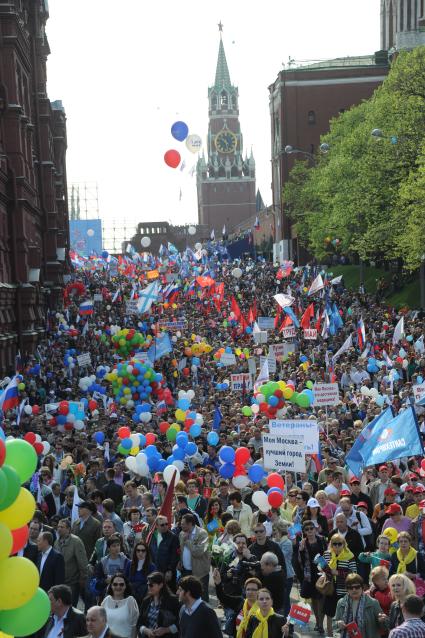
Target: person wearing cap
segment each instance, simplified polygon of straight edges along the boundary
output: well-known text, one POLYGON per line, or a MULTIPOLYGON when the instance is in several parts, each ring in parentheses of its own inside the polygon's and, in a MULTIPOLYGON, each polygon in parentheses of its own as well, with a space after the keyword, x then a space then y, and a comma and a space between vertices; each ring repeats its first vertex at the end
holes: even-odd
POLYGON ((367 506, 367 512, 368 516, 372 516, 373 510, 372 503, 368 495, 361 490, 360 480, 354 476, 349 481, 350 493, 350 500, 353 505, 357 506, 359 502, 364 502, 367 506))
POLYGON ((319 473, 317 481, 319 486, 326 481, 326 470, 330 470, 333 472, 340 472, 345 478, 345 472, 344 468, 338 465, 338 461, 335 457, 329 456, 326 460, 326 451, 327 449, 329 454, 329 448, 324 448, 325 461, 325 465, 319 473))
POLYGON ((397 492, 389 486, 384 492, 384 501, 377 504, 374 508, 372 516, 372 520, 375 525, 377 532, 380 533, 385 522, 389 516, 387 512, 388 507, 396 502, 397 492))
POLYGON ((79 512, 79 517, 72 526, 72 534, 76 535, 82 540, 85 547, 88 558, 92 555, 96 541, 101 535, 101 524, 94 518, 93 514, 95 510, 95 504, 90 501, 82 501, 77 505, 79 512))
POLYGON ((388 528, 393 528, 400 532, 404 531, 408 532, 411 526, 411 519, 403 515, 402 509, 400 505, 396 503, 392 503, 386 510, 388 517, 385 521, 382 527, 382 533, 388 528))
POLYGON ((423 485, 419 485, 413 489, 413 502, 406 510, 404 514, 412 520, 413 520, 419 515, 420 511, 419 503, 424 499, 425 493, 425 489, 421 486, 423 485))
POLYGON ((384 501, 384 492, 390 485, 389 469, 385 464, 379 467, 378 476, 380 477, 369 486, 369 495, 372 502, 373 506, 375 506, 379 503, 384 501))
POLYGON ((313 523, 317 529, 317 533, 327 539, 329 530, 327 518, 321 513, 320 504, 316 498, 312 497, 307 502, 307 506, 302 518, 302 522, 305 520, 309 520, 313 522, 313 523))
POLYGON ((407 508, 415 502, 414 499, 413 495, 414 489, 412 486, 408 485, 405 489, 403 498, 400 502, 404 515, 406 512, 407 508))

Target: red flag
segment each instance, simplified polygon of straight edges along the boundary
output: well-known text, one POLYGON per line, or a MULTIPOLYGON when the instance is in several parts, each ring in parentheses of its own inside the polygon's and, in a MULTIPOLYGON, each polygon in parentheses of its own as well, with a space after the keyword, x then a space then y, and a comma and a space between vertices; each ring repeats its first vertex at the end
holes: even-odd
POLYGON ((239 318, 241 315, 242 314, 238 304, 233 296, 232 295, 231 302, 231 311, 235 314, 236 318, 239 318))
POLYGON ((300 321, 300 324, 303 329, 307 329, 310 328, 310 322, 314 317, 314 304, 312 303, 311 302, 303 314, 300 321))
POLYGON ((274 327, 275 329, 279 326, 282 310, 280 306, 278 306, 277 313, 274 320, 274 327))
POLYGON ((255 319, 253 310, 254 309, 250 308, 247 319, 248 323, 249 324, 250 324, 254 323, 255 319))
POLYGON ((252 309, 253 314, 254 318, 254 322, 256 320, 258 315, 257 305, 257 301, 255 298, 254 303, 252 309))
POLYGON ((319 311, 315 326, 315 328, 318 332, 318 333, 320 332, 320 328, 322 317, 322 315, 319 311))
MULTIPOLYGON (((161 506, 158 516, 164 516, 168 519, 169 526, 171 529, 172 521, 172 507, 174 495, 175 479, 178 472, 174 472, 171 480, 169 484, 165 495, 164 500, 161 506)), ((149 546, 156 528, 156 518, 155 521, 148 533, 146 540, 146 544, 149 546)))
POLYGON ((280 327, 279 332, 280 332, 284 329, 292 325, 294 323, 289 315, 286 315, 280 327))

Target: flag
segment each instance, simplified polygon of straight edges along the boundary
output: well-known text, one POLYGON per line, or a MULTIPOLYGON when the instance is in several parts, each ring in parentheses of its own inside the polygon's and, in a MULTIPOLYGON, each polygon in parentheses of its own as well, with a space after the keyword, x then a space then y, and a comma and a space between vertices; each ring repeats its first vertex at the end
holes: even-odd
POLYGON ((92 315, 93 313, 93 304, 91 300, 85 300, 87 301, 82 302, 79 307, 79 313, 81 316, 92 315))
POLYGON ((215 232, 213 228, 211 231, 210 237, 211 239, 211 241, 215 241, 215 232))
POLYGON ((398 343, 402 338, 404 335, 404 316, 402 316, 395 327, 392 341, 394 345, 398 343))
POLYGON ((115 292, 112 298, 111 303, 115 303, 118 298, 120 294, 120 287, 118 287, 118 288, 115 292))
POLYGON ((226 228, 225 224, 223 225, 222 234, 222 239, 225 240, 227 239, 226 228))
POLYGON ((342 279, 342 275, 339 276, 334 278, 330 281, 331 286, 332 285, 336 285, 340 283, 341 283, 342 279))
POLYGON ((254 223, 254 228, 255 230, 259 230, 260 228, 260 223, 257 215, 254 223))
POLYGON ((9 410, 13 409, 19 404, 18 387, 19 380, 18 380, 17 376, 14 376, 0 396, 0 412, 6 413, 9 410))
POLYGON ((77 485, 74 485, 73 501, 71 513, 71 524, 73 524, 79 517, 79 510, 78 506, 82 501, 78 493, 78 490, 77 485))
POLYGON ((290 295, 289 295, 281 293, 274 295, 274 298, 281 308, 286 308, 284 307, 290 306, 294 303, 295 299, 290 295))
POLYGON ((168 242, 168 251, 170 254, 177 255, 179 251, 178 250, 171 242, 168 242))
POLYGON ((364 347, 366 339, 364 322, 363 321, 362 316, 358 322, 357 329, 357 337, 359 349, 362 350, 364 347))
POLYGON ((351 449, 346 456, 346 463, 356 477, 360 477, 362 473, 364 466, 363 458, 360 452, 364 443, 370 438, 372 431, 378 422, 382 425, 390 422, 394 418, 394 413, 391 407, 389 407, 383 412, 382 412, 363 428, 359 435, 354 442, 351 449))
POLYGON ((148 350, 148 354, 150 361, 154 362, 166 354, 173 351, 173 349, 168 333, 164 332, 154 339, 154 343, 148 350))
POLYGON ((386 365, 388 368, 392 368, 393 367, 393 363, 385 350, 383 350, 383 357, 385 361, 386 365))
POLYGON ((213 424, 212 426, 214 430, 218 430, 220 429, 220 425, 223 418, 223 416, 219 406, 220 405, 216 405, 213 417, 213 424))
POLYGON ((296 328, 299 328, 300 324, 298 319, 295 314, 292 308, 288 307, 284 307, 284 313, 286 313, 292 320, 296 328))
POLYGON ((155 281, 147 286, 144 290, 141 291, 139 295, 138 308, 138 312, 142 314, 150 311, 152 304, 156 302, 158 298, 159 294, 159 282, 155 281))
MULTIPOLYGON (((389 420, 385 419, 380 419, 366 432, 366 436, 358 449, 359 454, 363 461, 363 466, 366 466, 384 463, 405 457, 417 456, 423 456, 424 452, 416 415, 414 408, 411 406, 401 412, 395 417, 389 420)), ((384 414, 391 409, 389 407, 384 414)), ((348 463, 348 455, 346 459, 348 463)))
POLYGON ((307 294, 309 295, 314 294, 318 292, 324 288, 324 283, 321 275, 319 274, 314 280, 311 285, 309 289, 307 294))
POLYGON ((424 336, 422 335, 414 344, 414 348, 416 351, 421 353, 424 352, 425 348, 424 341, 424 336))
POLYGON ((268 358, 266 357, 265 359, 259 375, 256 380, 254 385, 254 389, 255 389, 260 386, 264 383, 267 383, 269 379, 269 373, 268 358))
POLYGON ((16 423, 18 427, 19 426, 21 418, 25 405, 29 402, 29 398, 26 398, 20 403, 17 413, 16 423))
POLYGON ((88 319, 85 323, 83 328, 81 332, 81 335, 84 336, 87 334, 89 327, 89 322, 88 319))
POLYGON ((300 324, 303 329, 307 329, 310 328, 310 322, 314 317, 314 304, 312 303, 311 302, 303 314, 301 318, 300 324))
POLYGON ((158 516, 163 516, 167 518, 169 525, 170 529, 172 525, 172 513, 174 498, 174 494, 175 484, 177 473, 177 467, 176 470, 173 474, 170 482, 168 485, 167 490, 158 515, 151 527, 148 533, 146 538, 146 542, 147 546, 149 546, 157 527, 156 523, 158 516))
POLYGON ((349 350, 352 346, 352 335, 350 334, 347 338, 343 344, 339 349, 333 356, 332 359, 333 363, 344 353, 349 350))

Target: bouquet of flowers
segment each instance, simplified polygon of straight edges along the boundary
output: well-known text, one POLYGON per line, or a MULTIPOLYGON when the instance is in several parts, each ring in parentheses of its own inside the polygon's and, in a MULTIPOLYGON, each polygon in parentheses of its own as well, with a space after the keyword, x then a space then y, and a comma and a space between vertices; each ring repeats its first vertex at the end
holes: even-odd
POLYGON ((231 544, 225 543, 219 544, 214 542, 211 549, 211 565, 214 567, 220 568, 224 565, 228 565, 232 558, 235 547, 231 544))

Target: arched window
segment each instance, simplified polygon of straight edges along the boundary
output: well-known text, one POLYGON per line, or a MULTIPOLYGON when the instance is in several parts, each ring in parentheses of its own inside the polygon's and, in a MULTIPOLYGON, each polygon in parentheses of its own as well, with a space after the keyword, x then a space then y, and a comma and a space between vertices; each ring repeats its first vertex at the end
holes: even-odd
POLYGON ((316 123, 316 116, 315 111, 312 110, 308 112, 308 124, 311 125, 315 125, 316 123))
POLYGON ((221 165, 218 172, 218 177, 222 177, 222 178, 226 177, 225 170, 224 166, 221 165))
POLYGON ((221 94, 220 99, 220 104, 221 108, 225 108, 225 110, 228 106, 228 96, 226 92, 224 90, 221 94))
POLYGON ((211 96, 211 109, 213 110, 217 110, 217 95, 213 93, 211 96))

